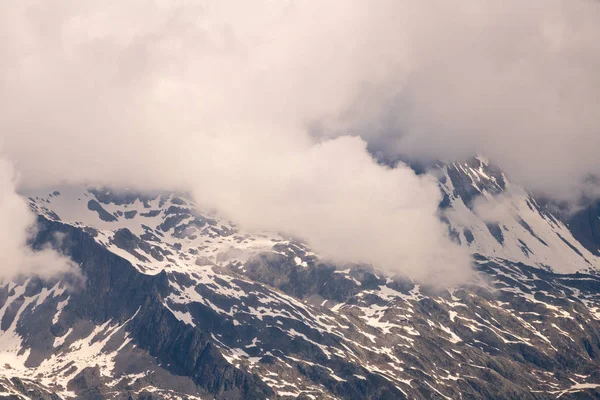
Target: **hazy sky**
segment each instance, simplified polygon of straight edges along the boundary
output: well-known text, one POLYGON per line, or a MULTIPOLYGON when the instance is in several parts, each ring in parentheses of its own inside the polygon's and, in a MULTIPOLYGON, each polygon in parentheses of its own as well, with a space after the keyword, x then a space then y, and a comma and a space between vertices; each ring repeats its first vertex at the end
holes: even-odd
MULTIPOLYGON (((504 167, 514 180, 532 189, 563 198, 574 200, 586 175, 600 172, 600 163, 594 151, 599 147, 600 71, 600 7, 596 2, 580 0, 463 0, 456 2, 429 0, 211 1, 175 1, 7 0, 0 15, 0 151, 5 161, 4 197, 12 198, 15 184, 20 187, 85 182, 150 189, 167 188, 190 190, 201 204, 215 208, 247 228, 283 231, 305 238, 317 251, 337 261, 366 261, 390 273, 401 272, 420 279, 445 270, 460 278, 469 272, 468 254, 451 242, 436 212, 440 195, 433 177, 416 175, 402 163, 393 169, 376 164, 366 149, 368 145, 407 160, 458 159, 482 152, 504 167)), ((21 230, 32 222, 26 216, 12 226, 21 230)))

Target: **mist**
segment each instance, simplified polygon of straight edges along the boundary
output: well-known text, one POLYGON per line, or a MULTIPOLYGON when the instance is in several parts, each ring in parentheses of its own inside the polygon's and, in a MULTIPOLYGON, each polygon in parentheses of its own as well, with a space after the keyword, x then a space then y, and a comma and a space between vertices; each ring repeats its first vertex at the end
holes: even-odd
MULTIPOLYGON (((570 200, 590 174, 600 173, 594 150, 600 140, 598 133, 599 97, 598 4, 581 0, 484 1, 466 0, 453 4, 438 0, 419 2, 380 0, 372 2, 326 0, 317 2, 161 1, 140 0, 123 2, 9 0, 0 16, 0 114, 1 154, 19 174, 19 189, 65 183, 89 183, 146 190, 189 190, 200 204, 215 209, 248 229, 281 231, 300 237, 322 255, 337 262, 367 262, 388 273, 402 273, 421 280, 444 275, 463 280, 471 272, 468 253, 450 240, 437 211, 441 195, 434 177, 416 174, 401 161, 393 168, 376 163, 369 148, 405 160, 455 160, 481 152, 503 167, 516 182, 551 195, 570 200)), ((6 196, 13 196, 13 186, 6 185, 6 196)))
POLYGON ((353 109, 362 111, 349 114, 348 130, 367 138, 375 152, 381 152, 385 157, 416 161, 458 161, 482 153, 505 171, 513 182, 539 194, 558 200, 574 203, 583 195, 597 198, 599 193, 593 178, 600 175, 600 164, 596 152, 600 142, 600 52, 600 4, 595 1, 534 0, 525 2, 483 0, 444 4, 428 1, 412 8, 414 21, 410 28, 398 27, 399 33, 411 37, 411 67, 400 85, 375 88, 367 101, 360 99, 353 109), (371 98, 381 99, 372 103, 371 98))
POLYGON ((30 210, 25 199, 15 193, 15 186, 16 176, 10 163, 0 159, 0 221, 0 243, 2 243, 2 250, 0 254, 0 283, 22 276, 35 276, 45 279, 68 273, 77 274, 77 270, 72 261, 50 248, 46 248, 34 251, 29 247, 28 242, 35 234, 36 224, 36 218, 30 210))

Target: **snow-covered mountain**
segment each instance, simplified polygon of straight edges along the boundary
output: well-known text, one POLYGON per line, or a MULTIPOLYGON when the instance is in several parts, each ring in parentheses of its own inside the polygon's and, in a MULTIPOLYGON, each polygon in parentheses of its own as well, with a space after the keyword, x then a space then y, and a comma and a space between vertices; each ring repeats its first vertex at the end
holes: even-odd
POLYGON ((481 156, 467 162, 439 166, 441 178, 440 186, 444 195, 442 206, 452 236, 475 254, 479 254, 491 259, 498 258, 521 263, 562 273, 573 273, 579 271, 595 270, 600 264, 598 250, 600 243, 594 238, 581 242, 573 235, 578 235, 581 240, 585 235, 578 231, 573 232, 570 227, 571 218, 550 212, 547 207, 524 189, 511 184, 506 175, 481 156))
POLYGON ((333 266, 323 262, 303 244, 276 232, 246 232, 217 216, 200 209, 186 195, 121 193, 83 187, 61 187, 28 194, 31 207, 39 216, 39 231, 32 247, 54 246, 70 256, 80 267, 83 279, 67 275, 50 282, 31 277, 0 284, 0 398, 164 399, 168 398, 235 399, 293 398, 308 399, 505 399, 598 398, 600 394, 600 277, 596 276, 598 242, 594 234, 598 218, 593 208, 568 217, 554 214, 531 194, 512 185, 504 174, 481 157, 468 162, 437 166, 444 198, 439 208, 453 238, 472 251, 478 278, 463 286, 443 289, 430 287, 399 277, 387 277, 364 265, 333 266))

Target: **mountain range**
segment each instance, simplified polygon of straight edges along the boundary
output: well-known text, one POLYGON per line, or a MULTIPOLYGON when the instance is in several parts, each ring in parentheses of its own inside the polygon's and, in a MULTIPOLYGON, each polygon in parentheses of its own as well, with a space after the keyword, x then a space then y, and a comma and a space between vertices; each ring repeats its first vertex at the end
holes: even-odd
POLYGON ((443 197, 439 209, 450 236, 472 254, 474 275, 466 284, 446 286, 444 276, 436 277, 437 284, 415 282, 404 276, 388 276, 366 264, 332 265, 302 241, 279 232, 250 232, 196 204, 188 195, 177 193, 142 193, 104 188, 68 185, 25 193, 31 209, 38 215, 38 230, 30 244, 35 250, 50 246, 69 256, 79 271, 50 279, 26 276, 0 284, 0 398, 13 399, 546 399, 600 399, 600 206, 596 202, 566 213, 557 203, 538 197, 512 183, 504 173, 481 156, 467 161, 436 165, 431 172, 438 178, 443 197))

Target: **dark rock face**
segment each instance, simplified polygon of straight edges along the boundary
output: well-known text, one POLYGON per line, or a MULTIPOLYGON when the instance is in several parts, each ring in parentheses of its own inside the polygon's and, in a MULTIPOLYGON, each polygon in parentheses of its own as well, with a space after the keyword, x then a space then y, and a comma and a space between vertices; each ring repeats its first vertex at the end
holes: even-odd
MULTIPOLYGON (((485 191, 492 194, 500 194, 506 187, 506 183, 502 171, 493 165, 486 164, 478 158, 473 158, 463 164, 455 163, 447 166, 447 174, 454 188, 453 196, 457 198, 461 198, 468 207, 472 206, 473 201, 485 191), (484 170, 489 179, 477 181, 477 185, 473 184, 473 177, 478 170, 484 170)), ((446 199, 446 207, 450 206, 446 199)))
POLYGON ((101 187, 99 188, 89 188, 88 192, 94 195, 94 196, 101 204, 113 204, 120 205, 131 204, 138 200, 144 203, 157 198, 160 194, 144 194, 136 192, 127 192, 125 191, 117 192, 105 187, 101 187))
MULTIPOLYGON (((169 371, 177 375, 190 376, 198 387, 221 398, 232 399, 236 398, 259 399, 272 393, 271 389, 253 376, 231 366, 212 345, 206 333, 193 329, 176 319, 164 306, 162 301, 168 291, 168 280, 165 273, 149 276, 139 273, 128 262, 104 249, 83 232, 69 226, 41 219, 39 236, 34 246, 41 246, 51 236, 58 232, 64 235, 65 251, 73 260, 81 265, 86 281, 86 288, 70 294, 72 299, 63 312, 68 325, 79 317, 99 324, 108 320, 125 321, 130 320, 129 331, 138 346, 146 350, 164 364, 169 365, 169 371)), ((71 383, 75 389, 81 388, 84 398, 97 398, 99 383, 97 370, 84 370, 71 383)))
POLYGON ((566 215, 566 222, 574 237, 593 254, 600 255, 600 202, 595 202, 586 208, 572 215, 566 215))
POLYGON ((61 400, 61 397, 54 393, 46 390, 34 382, 14 377, 10 379, 6 379, 0 378, 0 399, 13 400, 21 400, 25 398, 35 400, 61 400), (2 394, 5 393, 9 393, 12 392, 11 394, 2 394))
POLYGON ((138 340, 139 346, 149 350, 150 354, 162 362, 171 366, 171 371, 177 375, 189 376, 199 386, 219 399, 241 398, 246 399, 261 399, 273 394, 272 390, 259 379, 231 366, 214 346, 208 333, 191 327, 178 320, 158 301, 150 299, 142 308, 131 327, 131 331, 138 340))
POLYGON ((502 232, 502 229, 499 224, 493 223, 487 223, 486 225, 489 231, 497 241, 501 244, 503 244, 504 240, 504 236, 502 232))
POLYGON ((365 282, 365 286, 358 286, 356 282, 348 279, 342 274, 337 274, 335 266, 321 264, 304 267, 294 265, 293 256, 285 256, 278 254, 263 254, 247 263, 245 267, 247 276, 251 279, 282 290, 293 296, 303 298, 313 295, 317 295, 327 300, 344 301, 361 290, 375 288, 384 281, 369 272, 354 270, 352 275, 361 276, 365 282))
POLYGON ((117 218, 109 213, 95 200, 89 200, 88 205, 88 209, 97 212, 100 219, 104 221, 110 222, 114 222, 117 221, 117 218))

